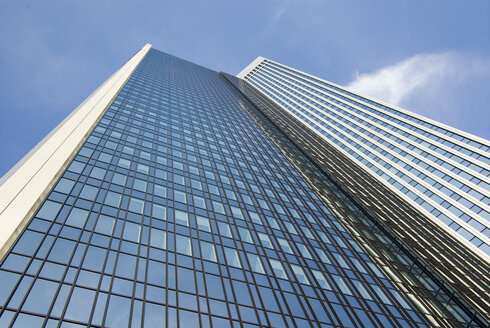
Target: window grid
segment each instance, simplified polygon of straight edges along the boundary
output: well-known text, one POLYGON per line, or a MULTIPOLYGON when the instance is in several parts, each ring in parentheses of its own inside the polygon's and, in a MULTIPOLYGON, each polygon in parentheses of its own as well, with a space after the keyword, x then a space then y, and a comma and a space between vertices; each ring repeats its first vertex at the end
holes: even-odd
POLYGON ((151 327, 156 321, 170 327, 177 323, 184 325, 260 327, 265 326, 332 326, 351 323, 357 326, 399 325, 409 327, 427 326, 431 323, 409 298, 397 292, 398 286, 379 270, 379 266, 340 223, 338 215, 357 214, 345 204, 327 206, 284 156, 243 110, 243 101, 217 73, 151 49, 114 101, 64 173, 0 267, 2 282, 0 323, 5 326, 29 321, 32 326, 71 324, 102 326, 126 325, 151 327), (43 284, 55 287, 49 299, 30 300, 30 291, 42 290, 43 284), (205 242, 213 245, 216 259, 203 260, 202 249, 205 242), (218 222, 230 225, 231 239, 220 233, 218 222), (209 231, 199 229, 198 216, 209 219, 209 231), (277 237, 286 240, 294 254, 283 252, 277 237), (277 260, 282 266, 285 274, 278 278, 272 266, 277 260), (205 199, 205 207, 194 205, 194 197, 205 199), (251 238, 242 239, 239 228, 247 232, 251 238), (73 219, 67 219, 73 211, 73 219))

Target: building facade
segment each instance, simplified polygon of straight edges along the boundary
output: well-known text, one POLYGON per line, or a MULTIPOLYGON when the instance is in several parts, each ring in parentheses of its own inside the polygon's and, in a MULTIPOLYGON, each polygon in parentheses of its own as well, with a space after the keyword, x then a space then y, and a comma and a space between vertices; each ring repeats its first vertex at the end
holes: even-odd
POLYGON ((314 130, 322 137, 356 162, 363 166, 365 170, 384 182, 433 220, 450 228, 463 238, 486 254, 490 256, 490 168, 490 145, 488 141, 392 106, 356 94, 337 85, 264 58, 259 57, 239 75, 273 99, 285 109, 314 130))
MULTIPOLYGON (((0 181, 1 262, 0 269, 0 327, 9 327, 429 327, 438 326, 485 327, 489 323, 487 262, 481 254, 486 250, 472 241, 487 233, 472 226, 486 217, 479 212, 468 220, 447 216, 475 235, 468 243, 369 174, 358 176, 344 167, 353 160, 325 140, 319 130, 340 119, 335 116, 316 126, 279 100, 278 91, 266 89, 247 72, 244 79, 219 73, 145 46, 113 75, 0 181)), ((262 61, 247 68, 256 72, 265 66, 262 61)), ((474 193, 461 196, 479 206, 474 193)), ((473 181, 472 190, 479 191, 486 186, 473 181)), ((289 88, 286 78, 273 87, 289 88)), ((481 157, 468 156, 482 163, 481 157)))

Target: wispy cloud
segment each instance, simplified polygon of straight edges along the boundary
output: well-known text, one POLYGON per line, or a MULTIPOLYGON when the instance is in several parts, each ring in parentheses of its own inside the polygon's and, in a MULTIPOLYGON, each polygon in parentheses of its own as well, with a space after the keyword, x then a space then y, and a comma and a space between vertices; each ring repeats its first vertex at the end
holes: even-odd
POLYGON ((283 0, 285 1, 280 1, 279 5, 276 7, 273 13, 272 21, 276 22, 284 15, 287 10, 289 6, 290 1, 288 0, 283 0))
POLYGON ((289 8, 291 1, 289 0, 279 0, 272 10, 271 15, 263 31, 263 33, 267 33, 271 30, 276 26, 287 11, 289 8))
POLYGON ((372 73, 362 74, 357 73, 355 79, 346 86, 348 88, 395 105, 404 106, 410 103, 413 98, 440 92, 439 96, 443 99, 446 95, 444 93, 444 86, 449 84, 454 85, 462 82, 472 76, 489 71, 489 64, 469 58, 453 52, 445 52, 443 53, 421 54, 415 55, 393 65, 384 67, 372 73))

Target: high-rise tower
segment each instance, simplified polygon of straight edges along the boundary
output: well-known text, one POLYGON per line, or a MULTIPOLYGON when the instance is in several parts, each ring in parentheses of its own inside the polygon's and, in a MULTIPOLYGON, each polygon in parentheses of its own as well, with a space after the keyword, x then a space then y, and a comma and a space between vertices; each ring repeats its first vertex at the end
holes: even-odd
MULTIPOLYGON (((363 174, 357 166, 351 166, 337 146, 330 145, 304 117, 296 117, 290 108, 274 97, 275 92, 223 73, 219 73, 161 52, 147 45, 127 62, 0 181, 1 256, 0 275, 0 326, 11 327, 128 327, 340 327, 402 326, 407 327, 456 326, 483 327, 488 324, 488 262, 476 251, 470 251, 465 242, 444 229, 428 215, 369 174, 363 174), (424 248, 432 242, 433 251, 424 248)), ((332 115, 324 124, 341 121, 332 115)), ((286 80, 274 85, 286 88, 286 80)))
POLYGON ((485 140, 393 106, 356 94, 337 85, 259 56, 253 63, 237 76, 244 78, 270 97, 289 113, 344 155, 361 166, 363 170, 381 182, 433 221, 456 232, 455 236, 478 253, 490 254, 490 143, 485 140))

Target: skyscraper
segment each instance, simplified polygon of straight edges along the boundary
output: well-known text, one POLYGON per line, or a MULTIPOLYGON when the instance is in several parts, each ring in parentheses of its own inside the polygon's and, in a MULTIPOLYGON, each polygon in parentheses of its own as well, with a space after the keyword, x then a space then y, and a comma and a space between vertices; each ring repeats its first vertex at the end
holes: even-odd
POLYGON ((252 64, 239 74, 270 97, 307 127, 311 128, 324 140, 383 183, 432 220, 457 232, 456 236, 465 238, 467 247, 478 247, 485 255, 490 255, 490 199, 489 195, 490 187, 490 145, 488 141, 392 106, 356 94, 330 82, 312 76, 259 56, 252 64))
MULTIPOLYGON (((294 113, 300 106, 279 91, 292 85, 290 75, 264 84, 275 84, 269 89, 259 82, 271 61, 254 62, 242 76, 251 82, 223 73, 219 73, 145 46, 116 72, 0 181, 1 254, 0 277, 0 326, 11 327, 127 327, 340 327, 402 326, 407 327, 457 326, 484 327, 489 323, 488 292, 488 260, 480 243, 475 248, 369 173, 316 131, 335 121, 340 129, 340 118, 320 107, 317 115, 332 115, 318 124, 294 113)), ((480 222, 484 215, 479 212, 463 226, 468 231, 485 243, 475 231, 473 220, 480 222)), ((300 91, 294 95, 303 99, 311 96, 300 91)), ((477 202, 470 191, 463 198, 477 202)), ((485 186, 472 183, 473 191, 485 186)), ((314 111, 313 104, 301 105, 314 111)))

